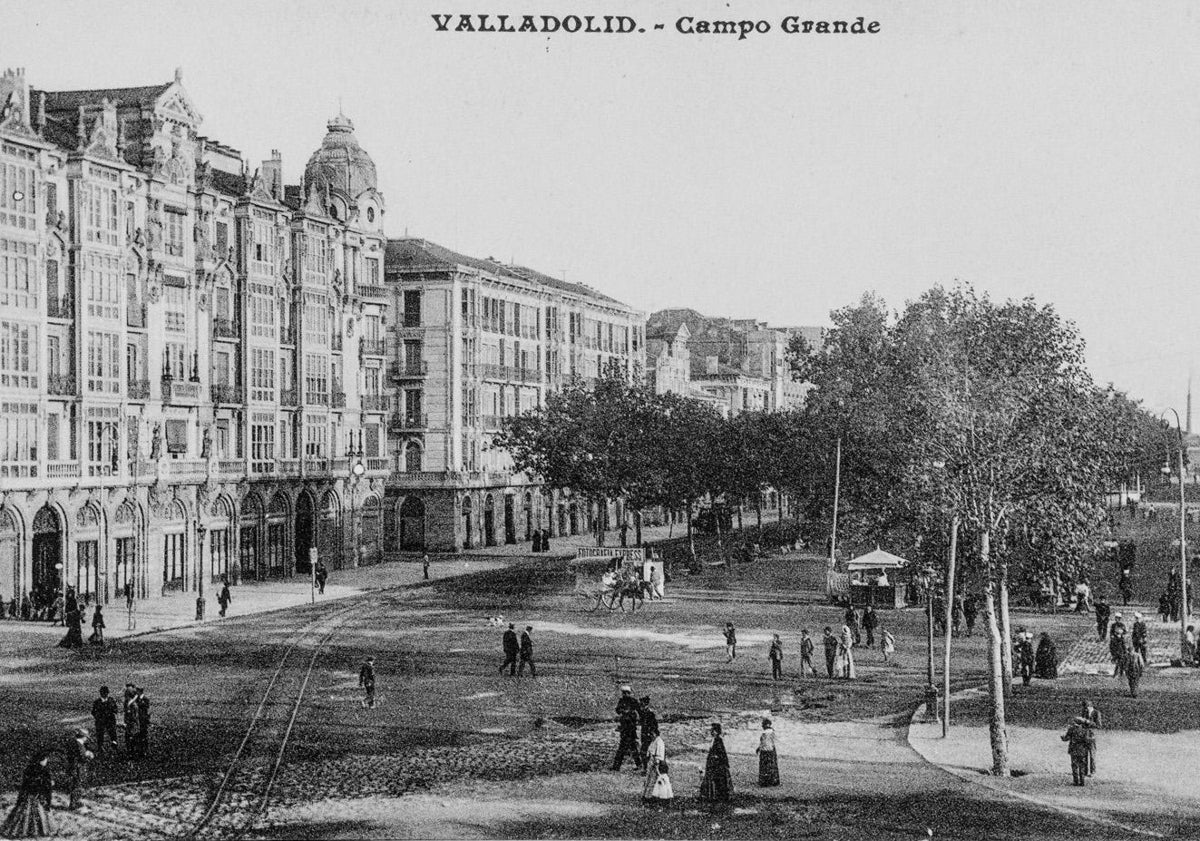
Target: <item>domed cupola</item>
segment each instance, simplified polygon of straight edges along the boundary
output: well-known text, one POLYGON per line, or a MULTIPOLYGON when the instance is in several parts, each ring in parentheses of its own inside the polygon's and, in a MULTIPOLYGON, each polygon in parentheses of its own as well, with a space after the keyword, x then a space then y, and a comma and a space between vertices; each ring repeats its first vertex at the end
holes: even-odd
POLYGON ((353 122, 340 113, 327 123, 328 132, 319 148, 310 158, 305 169, 305 183, 314 186, 321 182, 325 182, 332 191, 340 191, 355 199, 365 191, 377 189, 376 167, 368 153, 361 148, 354 134, 353 122))

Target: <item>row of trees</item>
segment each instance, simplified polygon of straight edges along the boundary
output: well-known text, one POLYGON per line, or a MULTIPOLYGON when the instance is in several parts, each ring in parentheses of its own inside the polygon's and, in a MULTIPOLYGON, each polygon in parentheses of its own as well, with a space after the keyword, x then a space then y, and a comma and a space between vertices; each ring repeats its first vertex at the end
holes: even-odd
POLYGON ((993 772, 1008 774, 1003 698, 1011 691, 1011 636, 1008 601, 1013 581, 1078 576, 1085 570, 1105 532, 1104 494, 1137 473, 1155 471, 1174 442, 1162 423, 1122 393, 1095 385, 1084 365, 1084 345, 1074 326, 1034 300, 995 302, 965 285, 953 289, 933 288, 895 313, 873 296, 831 314, 833 325, 817 349, 796 338, 788 352, 794 376, 813 385, 803 408, 779 413, 747 412, 725 419, 703 402, 673 394, 657 395, 613 366, 592 390, 577 383, 548 398, 543 408, 509 420, 495 443, 512 451, 516 466, 560 487, 601 502, 622 497, 634 511, 656 506, 691 511, 701 500, 754 501, 769 487, 791 497, 810 535, 827 534, 832 517, 835 451, 842 453, 838 539, 885 544, 920 561, 940 566, 949 587, 958 576, 981 596, 990 643, 993 772), (961 545, 958 559, 946 550, 961 545))

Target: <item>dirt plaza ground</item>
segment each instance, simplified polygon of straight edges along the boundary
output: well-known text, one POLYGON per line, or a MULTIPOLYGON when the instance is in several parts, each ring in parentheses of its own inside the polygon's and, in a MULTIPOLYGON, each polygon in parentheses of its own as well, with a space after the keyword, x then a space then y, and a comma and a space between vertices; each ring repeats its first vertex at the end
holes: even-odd
MULTIPOLYGON (((214 799, 223 801, 196 837, 342 838, 441 837, 590 837, 1037 838, 1127 838, 1132 830, 1167 837, 1196 837, 1184 790, 1175 810, 1103 822, 947 771, 909 746, 909 724, 924 689, 924 614, 914 610, 883 613, 883 623, 897 636, 897 662, 885 664, 876 650, 859 653, 859 679, 852 682, 797 677, 800 630, 840 624, 840 612, 819 596, 824 561, 790 555, 671 581, 667 600, 634 613, 586 612, 562 560, 510 559, 506 565, 425 584, 408 565, 395 565, 395 588, 388 589, 386 568, 358 595, 116 641, 102 652, 66 653, 43 638, 24 637, 7 658, 0 712, 9 732, 2 768, 7 806, 28 753, 84 722, 97 686, 139 682, 152 699, 154 727, 150 758, 132 764, 121 754, 98 763, 81 813, 55 812, 60 836, 81 838, 180 837, 204 821, 214 799), (640 776, 608 770, 616 744, 611 715, 619 684, 652 696, 663 728, 678 803, 668 812, 643 809, 640 776), (712 812, 694 798, 711 720, 726 725, 736 796, 730 809, 712 812), (538 678, 500 676, 500 631, 488 619, 502 615, 505 624, 534 625, 538 678), (777 721, 784 785, 769 791, 755 785, 756 729, 764 713, 777 721), (377 657, 378 707, 362 709, 357 667, 367 654, 377 657), (784 637, 786 680, 774 683, 766 656, 771 633, 784 637), (739 656, 727 665, 720 627, 729 620, 739 629, 739 656), (245 740, 239 773, 221 784, 245 740), (270 795, 260 814, 258 797, 269 777, 270 795), (245 737, 256 713, 266 725, 245 737)), ((1058 731, 1083 691, 1129 730, 1190 735, 1195 682, 1148 678, 1144 708, 1123 702, 1112 678, 1075 676, 1018 690, 1010 708, 1014 726, 1058 731)), ((958 641, 955 657, 955 691, 982 684, 985 639, 978 635, 958 641)), ((1088 631, 1088 617, 1023 613, 1017 621, 1064 641, 1088 631)), ((1047 780, 1069 779, 1065 748, 1046 762, 1022 770, 1047 780)), ((980 723, 978 702, 968 698, 956 707, 964 728, 980 723)), ((1121 810, 1136 812, 1136 797, 1121 810)))

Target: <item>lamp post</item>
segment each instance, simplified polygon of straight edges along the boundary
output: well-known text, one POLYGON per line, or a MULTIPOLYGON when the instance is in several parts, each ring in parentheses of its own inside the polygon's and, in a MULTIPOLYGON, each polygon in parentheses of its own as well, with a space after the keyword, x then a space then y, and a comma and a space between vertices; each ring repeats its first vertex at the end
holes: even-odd
POLYGON ((205 614, 204 581, 204 569, 203 565, 204 555, 204 546, 207 529, 203 523, 197 523, 196 530, 198 541, 197 584, 198 588, 198 596, 196 602, 196 613, 195 617, 197 621, 203 621, 205 614))
POLYGON ((357 484, 366 471, 365 465, 362 459, 363 453, 361 431, 357 450, 353 443, 353 434, 351 438, 351 446, 348 455, 355 460, 351 468, 351 479, 350 490, 352 513, 351 531, 352 535, 352 561, 354 569, 359 567, 360 540, 356 506, 357 484))
POLYGON ((55 569, 59 571, 60 579, 60 585, 63 601, 63 623, 65 627, 66 603, 66 593, 67 589, 66 576, 66 568, 64 563, 61 561, 55 564, 55 569))
POLYGON ((935 576, 932 566, 925 565, 918 575, 918 581, 925 593, 926 600, 927 628, 927 682, 925 691, 926 711, 928 717, 936 721, 939 715, 938 706, 937 691, 934 684, 935 680, 934 663, 934 646, 933 639, 934 633, 933 602, 932 595, 935 576))
MULTIPOLYGON (((1170 408, 1161 413, 1160 418, 1168 411, 1175 416, 1178 448, 1177 453, 1177 465, 1179 476, 1179 536, 1180 558, 1179 608, 1180 622, 1180 643, 1181 659, 1186 660, 1189 653, 1186 636, 1188 621, 1188 580, 1186 534, 1185 478, 1184 473, 1182 428, 1177 410, 1170 408)), ((1168 460, 1170 454, 1168 445, 1168 460)))

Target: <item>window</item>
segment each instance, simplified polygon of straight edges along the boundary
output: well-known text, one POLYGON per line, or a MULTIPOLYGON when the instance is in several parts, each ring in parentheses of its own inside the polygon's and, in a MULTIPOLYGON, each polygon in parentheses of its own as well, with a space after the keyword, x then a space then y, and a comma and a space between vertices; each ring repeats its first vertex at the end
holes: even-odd
POLYGON ((403 326, 408 327, 414 327, 421 326, 422 321, 421 316, 421 294, 420 290, 406 290, 403 295, 404 303, 404 317, 403 326))
POLYGON ((38 303, 35 262, 36 256, 36 244, 0 238, 0 307, 6 308, 15 307, 27 309, 37 308, 38 303))
POLYGON ((16 322, 0 321, 0 386, 20 388, 38 388, 38 348, 37 325, 16 322))
POLYGON ((418 390, 405 390, 404 394, 405 410, 405 417, 410 425, 419 425, 422 412, 422 392, 418 390))
POLYGON ((213 578, 219 580, 230 575, 229 563, 232 552, 232 543, 231 530, 226 528, 212 530, 209 534, 211 564, 210 568, 213 578))
POLYGON ((179 380, 186 379, 187 352, 184 344, 167 342, 164 347, 164 359, 163 376, 179 380))
POLYGON ((253 283, 251 287, 250 307, 251 335, 271 339, 275 338, 275 302, 269 286, 253 283))
POLYGON ((251 269, 259 273, 268 274, 273 273, 275 256, 273 215, 255 210, 252 231, 253 241, 251 251, 251 269))
POLYGON ((405 472, 412 473, 420 472, 421 468, 421 446, 415 442, 410 442, 405 446, 404 453, 404 466, 405 472))
POLYGON ((229 246, 228 245, 229 240, 228 233, 229 228, 228 223, 221 221, 217 221, 216 225, 215 240, 216 256, 218 260, 223 260, 227 258, 229 246))
MULTIPOLYGON (((269 472, 273 471, 275 456, 275 428, 273 422, 262 423, 257 421, 251 428, 251 468, 253 472, 269 472)), ((265 418, 271 418, 268 414, 265 418)))
MULTIPOLYGON (((0 476, 15 477, 35 477, 38 458, 38 438, 39 432, 37 403, 0 402, 0 476)), ((48 418, 57 420, 57 416, 49 414, 48 418)), ((57 423, 53 429, 57 435, 57 423)))
POLYGON ((364 449, 366 457, 370 458, 375 457, 379 457, 380 453, 381 438, 380 433, 380 426, 376 424, 365 425, 365 440, 364 449))
POLYGON ((365 260, 365 270, 366 284, 376 286, 380 286, 380 265, 378 260, 369 258, 365 260))
POLYGON ((306 402, 311 405, 328 405, 329 399, 329 362, 325 356, 318 354, 305 354, 305 378, 306 402))
POLYGON ((216 287, 214 297, 214 317, 219 319, 232 320, 231 295, 231 290, 226 287, 216 287))
POLYGON ((98 541, 90 540, 76 542, 77 560, 75 587, 76 592, 81 598, 87 595, 99 599, 97 588, 98 556, 98 541))
POLYGON ((91 316, 110 319, 117 319, 121 316, 118 309, 120 280, 122 276, 120 259, 116 257, 96 254, 87 254, 85 262, 86 297, 88 303, 87 312, 91 316))
POLYGON ((309 457, 324 457, 327 451, 328 437, 328 427, 321 418, 313 418, 306 423, 305 450, 305 455, 309 457))
MULTIPOLYGON (((59 414, 52 412, 46 416, 46 457, 49 462, 55 462, 59 460, 59 414)), ((7 435, 5 440, 12 440, 7 435)))
POLYGON ((373 207, 367 207, 367 219, 369 223, 373 223, 375 220, 375 211, 373 207))
POLYGON ((380 369, 376 367, 363 368, 364 381, 363 382, 363 390, 364 396, 376 396, 380 394, 380 386, 381 382, 380 375, 380 369))
POLYGON ((271 350, 251 349, 251 400, 270 402, 274 400, 275 353, 271 350))
POLYGON ((228 352, 222 351, 218 351, 214 353, 213 370, 213 385, 222 386, 228 386, 230 379, 229 375, 230 367, 230 356, 228 352))
MULTIPOLYGON (((83 232, 84 239, 109 245, 119 245, 117 236, 119 217, 117 187, 99 184, 86 184, 81 187, 82 212, 86 223, 83 232)), ((99 174, 107 180, 112 180, 116 177, 97 169, 90 169, 90 174, 99 174)))
POLYGON ((305 294, 303 325, 305 333, 305 342, 325 346, 329 344, 331 336, 330 330, 328 305, 323 295, 305 294))
POLYGON ((185 542, 183 533, 164 534, 163 553, 163 579, 164 585, 171 585, 182 586, 185 566, 185 542))
POLYGON ((172 209, 166 209, 166 234, 165 249, 167 254, 175 256, 184 256, 184 231, 186 220, 186 213, 172 209))
POLYGON ((116 407, 87 407, 87 459, 89 476, 112 476, 119 474, 119 430, 120 410, 116 407))
POLYGON ((120 364, 119 346, 120 340, 119 334, 89 330, 87 350, 87 390, 92 393, 117 394, 119 390, 120 364))
POLYGON ((227 458, 230 454, 230 427, 228 419, 218 419, 216 422, 216 428, 215 445, 216 455, 220 458, 227 458))
POLYGON ((166 451, 172 455, 186 455, 188 451, 188 421, 181 419, 167 419, 165 425, 166 451))
POLYGON ((136 583, 134 579, 134 571, 136 567, 136 550, 135 537, 118 537, 116 541, 116 555, 114 579, 116 595, 122 596, 128 586, 132 592, 136 592, 136 583))
POLYGON ((304 249, 304 268, 309 280, 316 281, 323 281, 328 270, 329 250, 324 227, 310 223, 305 226, 304 249))
POLYGON ((187 329, 187 319, 186 315, 187 303, 186 289, 178 286, 164 286, 163 295, 165 316, 164 329, 169 332, 186 333, 187 329))
POLYGON ((31 151, 5 143, 0 145, 0 191, 0 225, 30 230, 36 229, 36 171, 33 164, 37 156, 31 151))

